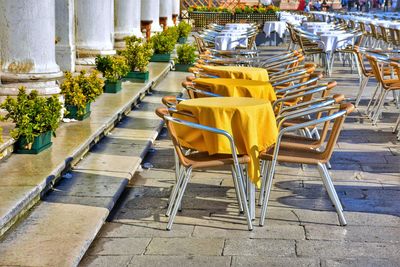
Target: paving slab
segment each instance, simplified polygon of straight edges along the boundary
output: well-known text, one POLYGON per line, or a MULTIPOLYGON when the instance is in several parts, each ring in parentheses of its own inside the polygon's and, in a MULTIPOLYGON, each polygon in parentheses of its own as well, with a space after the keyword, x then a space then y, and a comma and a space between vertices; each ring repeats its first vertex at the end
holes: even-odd
POLYGON ((292 257, 296 255, 295 246, 295 240, 283 240, 261 239, 227 239, 225 245, 223 255, 251 256, 255 256, 255 257, 267 255, 273 255, 279 257, 292 257))
POLYGON ((211 256, 160 256, 146 255, 144 256, 134 256, 128 266, 131 267, 146 267, 150 266, 155 267, 168 267, 185 266, 200 267, 204 266, 213 267, 227 267, 231 266, 231 257, 211 256))
POLYGON ((146 255, 203 255, 218 256, 222 254, 224 247, 224 239, 220 238, 171 238, 153 238, 146 250, 146 255))
POLYGON ((307 258, 285 257, 275 257, 275 255, 269 256, 265 255, 263 256, 256 256, 258 257, 250 256, 233 256, 232 267, 246 267, 244 266, 253 267, 260 267, 264 266, 279 267, 283 266, 288 267, 316 267, 321 265, 318 259, 307 258))

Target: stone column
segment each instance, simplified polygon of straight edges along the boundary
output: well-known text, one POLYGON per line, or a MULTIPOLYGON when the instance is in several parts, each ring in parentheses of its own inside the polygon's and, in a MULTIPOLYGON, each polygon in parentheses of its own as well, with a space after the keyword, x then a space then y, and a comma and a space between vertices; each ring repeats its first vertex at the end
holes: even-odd
MULTIPOLYGON (((76 40, 77 54, 78 58, 92 58, 97 55, 102 54, 102 55, 115 54, 114 45, 114 4, 113 0, 75 0, 76 14, 76 23, 77 27, 76 32, 76 40)), ((85 65, 86 64, 94 64, 93 60, 78 60, 77 63, 85 65)))
POLYGON ((21 85, 26 86, 28 90, 35 89, 42 95, 50 95, 59 94, 60 90, 56 83, 56 79, 61 78, 63 74, 56 62, 55 49, 55 0, 0 0, 0 52, 1 72, 0 99, 8 95, 18 95, 18 89, 21 85))
POLYGON ((55 11, 56 17, 56 60, 62 71, 67 71, 74 72, 75 70, 76 51, 75 40, 75 9, 74 0, 56 0, 55 3, 56 7, 55 11))
POLYGON ((160 3, 160 16, 159 14, 160 20, 160 24, 163 24, 165 29, 165 27, 173 26, 174 24, 172 18, 172 11, 173 5, 172 7, 173 1, 174 0, 161 0, 160 3))
POLYGON ((115 0, 115 38, 116 44, 114 45, 118 48, 123 47, 124 42, 123 41, 124 37, 134 35, 138 37, 144 37, 140 29, 141 13, 141 0, 115 0))
POLYGON ((159 14, 160 0, 141 0, 141 25, 147 29, 149 24, 151 27, 151 32, 159 32, 163 30, 160 25, 159 22, 159 14))
POLYGON ((176 26, 177 23, 177 19, 179 18, 180 12, 180 0, 172 0, 172 15, 173 21, 176 26))

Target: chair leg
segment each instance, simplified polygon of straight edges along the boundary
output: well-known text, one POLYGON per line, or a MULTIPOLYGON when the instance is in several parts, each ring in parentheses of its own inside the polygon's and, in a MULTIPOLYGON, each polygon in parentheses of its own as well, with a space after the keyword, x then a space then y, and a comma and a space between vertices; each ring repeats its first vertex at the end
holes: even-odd
MULTIPOLYGON (((261 179, 267 175, 267 170, 268 172, 270 162, 268 161, 262 161, 261 172, 261 179)), ((264 198, 265 187, 265 183, 263 182, 262 181, 261 185, 259 197, 258 204, 258 206, 261 206, 264 198)))
POLYGON ((399 116, 397 120, 394 128, 392 132, 394 133, 399 129, 400 125, 400 113, 399 116))
POLYGON ((380 89, 381 86, 380 83, 378 83, 372 96, 367 106, 366 113, 368 115, 370 111, 371 108, 379 89, 380 89))
POLYGON ((166 214, 167 218, 171 213, 175 203, 176 197, 179 191, 179 189, 181 186, 183 180, 186 175, 186 171, 187 172, 183 166, 182 165, 181 170, 179 176, 175 185, 171 193, 168 204, 168 208, 166 214))
POLYGON ((265 183, 265 189, 263 203, 262 205, 260 218, 259 225, 262 226, 264 225, 266 216, 268 202, 272 186, 275 169, 276 164, 276 160, 271 162, 270 161, 269 167, 271 168, 269 168, 267 176, 264 176, 262 182, 265 183))
POLYGON ((238 202, 239 207, 239 211, 242 215, 243 213, 243 205, 242 200, 240 196, 239 190, 238 179, 234 168, 232 165, 232 175, 234 183, 236 197, 238 202))
POLYGON ((355 106, 358 107, 360 101, 362 96, 362 94, 364 91, 368 83, 369 79, 369 77, 365 77, 361 80, 359 89, 355 102, 355 106))
POLYGON ((186 174, 182 180, 182 185, 177 196, 177 198, 173 206, 172 212, 169 218, 169 220, 166 228, 167 230, 171 230, 172 226, 173 223, 179 208, 181 204, 182 198, 189 180, 190 180, 192 169, 193 168, 189 167, 186 172, 186 174))
POLYGON ((373 119, 372 125, 376 125, 378 118, 379 120, 379 115, 380 115, 382 111, 381 111, 387 95, 388 91, 386 90, 385 89, 382 93, 380 98, 374 115, 372 119, 373 119))
POLYGON ((343 208, 340 202, 339 198, 335 189, 328 171, 325 165, 326 164, 319 163, 318 165, 318 169, 322 178, 325 187, 327 191, 331 201, 333 204, 336 210, 338 217, 340 225, 345 226, 347 223, 343 213, 343 208))
POLYGON ((253 230, 252 221, 250 215, 249 210, 245 189, 244 187, 243 174, 241 171, 240 165, 239 164, 235 164, 234 167, 238 180, 239 192, 240 193, 243 205, 244 211, 248 225, 248 228, 250 231, 253 230))

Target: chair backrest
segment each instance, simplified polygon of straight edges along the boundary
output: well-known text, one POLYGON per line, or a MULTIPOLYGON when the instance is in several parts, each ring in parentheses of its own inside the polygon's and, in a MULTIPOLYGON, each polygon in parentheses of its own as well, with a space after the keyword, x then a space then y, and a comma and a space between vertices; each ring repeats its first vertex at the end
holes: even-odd
POLYGON ((169 133, 171 139, 173 143, 173 146, 180 162, 183 166, 188 167, 190 164, 186 157, 182 147, 179 141, 174 123, 171 121, 166 119, 166 116, 170 116, 170 113, 167 108, 162 107, 155 109, 155 112, 159 117, 163 119, 165 123, 169 133))
POLYGON ((367 58, 371 66, 375 77, 385 90, 386 89, 388 88, 388 85, 385 83, 383 74, 379 65, 378 66, 378 61, 376 57, 370 55, 366 55, 367 58))

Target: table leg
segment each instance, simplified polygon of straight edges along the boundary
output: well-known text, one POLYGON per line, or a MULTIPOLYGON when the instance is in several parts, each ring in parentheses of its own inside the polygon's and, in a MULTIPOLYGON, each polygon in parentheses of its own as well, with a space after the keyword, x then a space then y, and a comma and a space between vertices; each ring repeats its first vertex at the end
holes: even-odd
POLYGON ((255 220, 255 184, 250 181, 250 178, 249 180, 247 176, 246 178, 247 184, 246 189, 247 187, 247 194, 249 209, 250 216, 252 220, 255 220))

